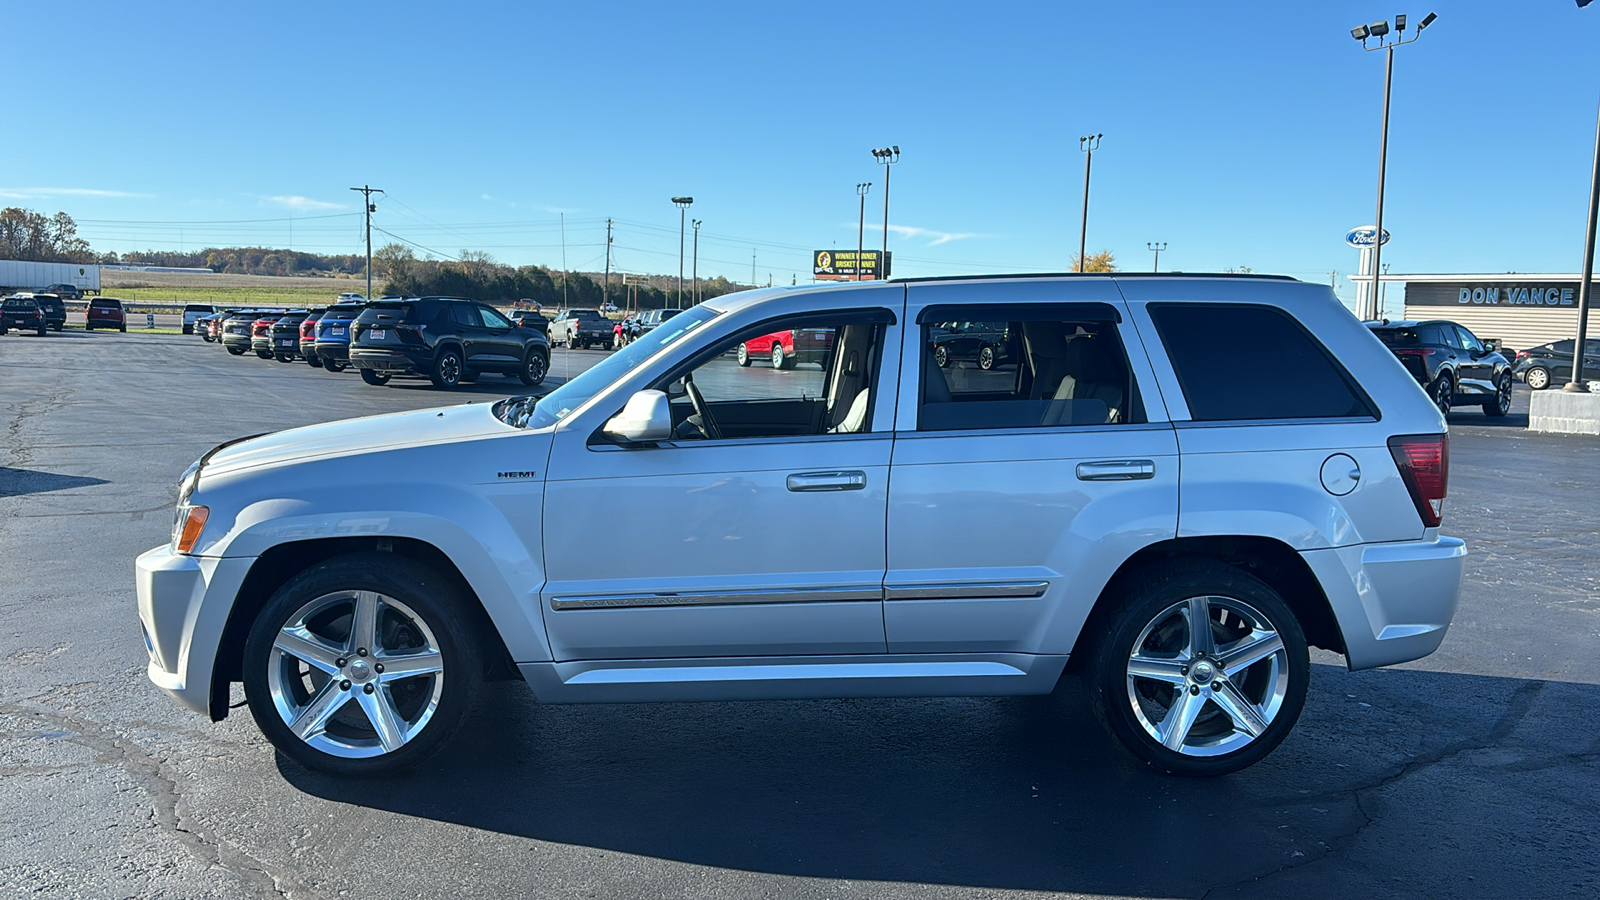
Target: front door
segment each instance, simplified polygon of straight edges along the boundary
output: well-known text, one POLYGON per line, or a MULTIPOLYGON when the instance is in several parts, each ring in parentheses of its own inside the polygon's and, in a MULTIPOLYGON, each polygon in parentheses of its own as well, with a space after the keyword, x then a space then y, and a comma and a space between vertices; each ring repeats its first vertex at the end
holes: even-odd
MULTIPOLYGON (((893 397, 899 308, 864 317, 800 317, 701 335, 647 385, 672 397, 673 438, 645 447, 620 447, 596 434, 628 398, 616 397, 557 429, 546 488, 544 526, 546 584, 540 599, 554 660, 726 657, 882 653, 885 649, 882 602, 893 403, 872 403, 873 391, 893 397), (732 352, 739 342, 759 334, 794 326, 832 329, 834 353, 790 369, 740 368, 732 352)), ((883 293, 903 298, 902 287, 883 293)))

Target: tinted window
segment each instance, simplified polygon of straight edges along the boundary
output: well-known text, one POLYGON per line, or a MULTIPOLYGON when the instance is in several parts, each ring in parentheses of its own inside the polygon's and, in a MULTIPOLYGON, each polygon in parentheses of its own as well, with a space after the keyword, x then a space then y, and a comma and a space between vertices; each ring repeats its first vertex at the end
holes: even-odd
POLYGON ((483 326, 477 307, 467 304, 451 304, 450 309, 450 319, 457 325, 476 328, 483 326))
POLYGON ((485 326, 492 328, 501 329, 508 329, 512 327, 511 323, 494 310, 486 307, 479 307, 478 310, 485 326))
POLYGON ((1195 421, 1255 420, 1368 416, 1375 414, 1354 381, 1319 342, 1287 314, 1273 307, 1211 304, 1152 304, 1149 309, 1195 421))
POLYGON ((1106 425, 1144 421, 1112 312, 1083 306, 1077 313, 1067 308, 1040 306, 1036 315, 1011 307, 1014 317, 979 322, 955 314, 963 312, 970 316, 975 310, 929 308, 922 316, 923 361, 918 429, 925 431, 1106 425))
POLYGON ((1386 346, 1395 347, 1412 347, 1419 346, 1422 342, 1422 337, 1417 328, 1396 326, 1398 327, 1381 327, 1372 329, 1374 333, 1386 346))
POLYGON ((1458 325, 1454 327, 1458 339, 1462 348, 1475 353, 1482 352, 1483 348, 1480 342, 1466 329, 1458 325))

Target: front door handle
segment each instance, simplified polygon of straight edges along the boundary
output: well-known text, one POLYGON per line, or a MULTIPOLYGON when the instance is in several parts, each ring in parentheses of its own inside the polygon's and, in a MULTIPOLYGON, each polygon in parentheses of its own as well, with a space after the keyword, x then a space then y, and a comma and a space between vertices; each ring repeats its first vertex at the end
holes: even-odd
POLYGON ((1075 468, 1078 480, 1093 481, 1114 481, 1151 479, 1154 475, 1154 463, 1150 460, 1112 460, 1081 463, 1075 468))
POLYGON ((833 471, 790 474, 786 479, 787 489, 792 492, 838 491, 863 490, 865 486, 865 473, 861 471, 833 471))

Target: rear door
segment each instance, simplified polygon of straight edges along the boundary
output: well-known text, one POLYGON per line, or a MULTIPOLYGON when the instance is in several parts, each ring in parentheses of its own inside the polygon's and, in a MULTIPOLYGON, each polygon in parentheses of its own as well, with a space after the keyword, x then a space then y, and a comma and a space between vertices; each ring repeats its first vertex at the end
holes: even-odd
POLYGON ((1102 584, 1124 558, 1149 543, 1173 537, 1177 528, 1179 471, 1175 436, 1154 389, 1150 369, 1113 281, 1102 277, 1075 280, 911 285, 908 296, 908 316, 889 497, 885 627, 890 653, 971 652, 1067 653, 1102 584), (977 359, 946 354, 944 369, 936 361, 935 339, 949 334, 939 323, 967 323, 963 333, 1026 335, 1024 351, 981 368, 977 359))

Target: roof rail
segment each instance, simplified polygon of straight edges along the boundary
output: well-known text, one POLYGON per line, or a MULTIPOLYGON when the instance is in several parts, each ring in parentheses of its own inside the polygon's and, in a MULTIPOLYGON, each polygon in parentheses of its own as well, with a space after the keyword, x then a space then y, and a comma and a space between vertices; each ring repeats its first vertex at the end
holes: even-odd
POLYGON ((1008 273, 1000 273, 973 275, 920 276, 887 279, 895 283, 908 283, 942 281, 1005 279, 1034 279, 1088 277, 1098 276, 1119 279, 1127 278, 1150 279, 1184 278, 1248 279, 1298 282, 1293 276, 1250 273, 1182 272, 1151 273, 1147 272, 1117 272, 1008 273))

